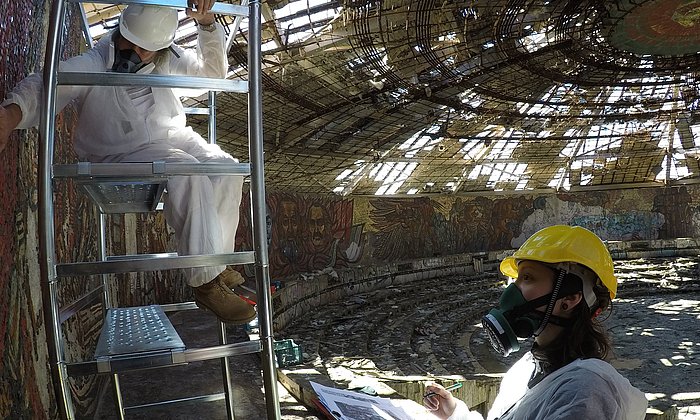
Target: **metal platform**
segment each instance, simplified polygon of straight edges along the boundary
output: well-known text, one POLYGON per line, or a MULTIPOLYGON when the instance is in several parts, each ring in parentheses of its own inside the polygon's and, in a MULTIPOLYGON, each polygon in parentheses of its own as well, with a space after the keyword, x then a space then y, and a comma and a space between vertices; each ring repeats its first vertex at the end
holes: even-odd
POLYGON ((240 251, 226 254, 194 255, 185 255, 181 256, 171 253, 143 254, 116 256, 109 257, 107 261, 93 261, 74 263, 62 263, 55 266, 57 276, 61 277, 133 272, 139 272, 213 266, 224 265, 251 264, 255 262, 255 251, 240 251))
MULTIPOLYGON (((98 363, 98 371, 105 372, 112 370, 109 363, 113 361, 140 360, 146 360, 156 358, 170 358, 173 365, 185 363, 184 358, 176 353, 183 353, 186 347, 163 310, 157 305, 148 306, 123 308, 113 308, 108 310, 100 337, 96 348, 95 357, 98 363)), ((147 363, 144 368, 151 364, 147 363)))
POLYGON ((102 213, 112 214, 115 213, 138 213, 151 212, 155 210, 160 202, 167 184, 166 178, 160 181, 136 181, 109 179, 98 179, 100 180, 79 181, 80 186, 85 190, 99 208, 102 213))

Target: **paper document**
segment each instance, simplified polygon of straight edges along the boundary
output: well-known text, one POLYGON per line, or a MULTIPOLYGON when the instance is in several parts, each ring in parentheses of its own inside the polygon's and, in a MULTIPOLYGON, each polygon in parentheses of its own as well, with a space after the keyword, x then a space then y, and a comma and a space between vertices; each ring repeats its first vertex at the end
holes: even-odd
POLYGON ((411 400, 376 397, 361 393, 324 386, 314 382, 310 382, 321 403, 336 419, 349 420, 377 420, 381 419, 392 420, 429 420, 437 418, 423 406, 411 400))

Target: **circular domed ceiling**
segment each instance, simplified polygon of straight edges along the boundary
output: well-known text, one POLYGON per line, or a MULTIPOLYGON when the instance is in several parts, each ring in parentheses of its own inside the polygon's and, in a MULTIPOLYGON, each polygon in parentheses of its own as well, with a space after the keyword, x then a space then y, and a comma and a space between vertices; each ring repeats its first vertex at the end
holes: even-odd
POLYGON ((697 53, 700 49, 700 0, 657 0, 638 5, 630 5, 611 11, 611 15, 617 15, 618 20, 611 31, 609 37, 609 42, 616 48, 641 55, 680 56, 697 53))

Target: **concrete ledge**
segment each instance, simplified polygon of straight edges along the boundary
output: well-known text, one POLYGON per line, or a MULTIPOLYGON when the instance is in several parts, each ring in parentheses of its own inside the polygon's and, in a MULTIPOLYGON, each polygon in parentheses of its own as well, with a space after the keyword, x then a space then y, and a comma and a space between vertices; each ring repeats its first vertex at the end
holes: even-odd
POLYGON ((700 255, 700 239, 696 238, 676 238, 674 239, 640 240, 641 241, 611 241, 606 243, 611 253, 613 259, 626 259, 649 258, 667 257, 688 256, 696 256, 700 255))
POLYGON ((332 380, 325 374, 311 366, 297 366, 292 369, 278 369, 278 379, 288 391, 304 404, 311 407, 316 407, 317 397, 310 383, 311 381, 327 386, 341 388, 360 388, 366 386, 372 387, 380 396, 390 398, 406 398, 421 404, 428 383, 435 382, 448 386, 456 382, 463 382, 465 386, 453 392, 455 396, 465 402, 471 409, 479 412, 485 417, 498 392, 502 375, 475 375, 468 377, 456 375, 431 377, 423 376, 406 376, 364 377, 350 382, 343 386, 332 380))
POLYGON ((392 286, 454 274, 473 275, 482 272, 493 272, 497 266, 496 253, 478 256, 475 262, 470 254, 462 254, 437 258, 437 257, 388 264, 383 266, 359 266, 341 270, 328 269, 314 273, 302 274, 297 277, 283 280, 284 287, 273 295, 273 327, 275 331, 282 330, 292 320, 306 313, 312 308, 341 300, 354 295, 392 286))

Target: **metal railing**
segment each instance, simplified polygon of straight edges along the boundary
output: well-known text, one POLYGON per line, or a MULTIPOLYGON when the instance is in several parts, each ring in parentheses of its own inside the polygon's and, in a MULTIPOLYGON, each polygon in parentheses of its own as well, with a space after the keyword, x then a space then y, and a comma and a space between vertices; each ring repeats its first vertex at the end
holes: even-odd
MULTIPOLYGON (((216 3, 211 12, 249 18, 249 81, 241 81, 175 76, 145 75, 127 75, 111 73, 74 73, 57 71, 67 4, 83 2, 79 0, 55 0, 52 4, 44 67, 44 84, 40 123, 41 147, 39 151, 39 247, 42 294, 54 388, 62 418, 73 419, 75 414, 68 376, 112 372, 117 401, 122 419, 125 410, 181 401, 175 400, 124 407, 115 370, 138 368, 137 358, 108 362, 93 360, 67 363, 61 324, 82 308, 102 298, 107 309, 113 306, 105 283, 70 303, 59 309, 59 279, 64 276, 87 275, 154 270, 154 260, 164 269, 227 264, 255 263, 260 339, 244 343, 226 343, 226 325, 221 323, 221 345, 200 349, 185 349, 174 356, 152 355, 166 365, 174 360, 180 363, 218 358, 223 360, 224 393, 207 396, 197 396, 182 400, 212 401, 226 398, 229 419, 234 416, 228 356, 260 352, 268 419, 280 419, 280 413, 273 340, 269 266, 265 224, 265 196, 262 124, 261 9, 260 0, 251 1, 248 6, 216 3), (89 178, 129 175, 133 180, 192 174, 250 175, 254 251, 215 255, 178 256, 171 254, 145 254, 134 256, 106 256, 105 215, 100 214, 100 261, 56 264, 53 180, 59 178, 89 178), (53 165, 57 85, 60 84, 85 85, 125 85, 200 88, 248 94, 250 164, 224 165, 156 163, 150 164, 93 164, 53 165)), ((186 8, 187 0, 158 1, 144 0, 101 0, 106 4, 142 4, 186 8)), ((215 117, 216 98, 210 92, 210 117, 215 117)), ((166 306, 179 309, 194 307, 190 302, 166 306)), ((216 126, 210 122, 210 141, 214 142, 216 126)), ((151 360, 144 364, 152 367, 155 362, 151 360)), ((241 20, 237 17, 234 21, 237 28, 241 20)))

